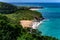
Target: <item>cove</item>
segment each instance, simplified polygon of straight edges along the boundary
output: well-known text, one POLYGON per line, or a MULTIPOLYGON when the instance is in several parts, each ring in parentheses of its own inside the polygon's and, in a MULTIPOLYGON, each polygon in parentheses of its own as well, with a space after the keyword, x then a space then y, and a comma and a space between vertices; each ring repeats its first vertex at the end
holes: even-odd
POLYGON ((37 11, 42 13, 43 17, 45 18, 43 22, 43 23, 40 24, 38 28, 38 30, 42 32, 42 35, 55 37, 59 39, 60 39, 60 8, 45 8, 43 9, 37 10, 37 11))

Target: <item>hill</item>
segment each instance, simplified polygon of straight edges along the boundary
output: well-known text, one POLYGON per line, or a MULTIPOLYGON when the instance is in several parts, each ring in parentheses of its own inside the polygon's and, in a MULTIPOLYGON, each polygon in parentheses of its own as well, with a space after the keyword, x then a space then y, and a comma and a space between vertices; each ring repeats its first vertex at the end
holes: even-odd
POLYGON ((18 8, 14 5, 2 2, 0 2, 0 13, 12 13, 16 11, 17 9, 18 8))
POLYGON ((6 3, 0 2, 0 14, 7 16, 7 17, 13 19, 14 20, 18 19, 16 20, 33 20, 35 18, 40 19, 38 18, 43 18, 41 13, 36 11, 32 11, 28 9, 30 8, 26 7, 18 7, 14 5, 6 3))
POLYGON ((40 40, 41 39, 41 40, 58 40, 59 39, 53 38, 53 37, 49 37, 49 36, 43 36, 41 35, 41 32, 38 31, 38 30, 34 30, 34 29, 31 30, 29 27, 28 29, 24 29, 24 28, 22 28, 22 26, 20 24, 17 23, 17 21, 19 22, 20 20, 33 20, 35 17, 36 19, 43 18, 42 14, 40 12, 37 12, 37 11, 32 11, 28 9, 22 8, 21 9, 20 8, 18 9, 17 6, 12 5, 7 3, 0 2, 0 40, 40 40), (32 32, 31 32, 32 31, 32 32))

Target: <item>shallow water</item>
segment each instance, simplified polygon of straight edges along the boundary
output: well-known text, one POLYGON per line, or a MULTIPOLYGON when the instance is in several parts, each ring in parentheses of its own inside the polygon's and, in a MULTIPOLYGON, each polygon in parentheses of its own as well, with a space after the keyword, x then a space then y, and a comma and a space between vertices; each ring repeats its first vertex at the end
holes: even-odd
POLYGON ((37 10, 42 13, 43 17, 45 18, 42 24, 39 25, 38 30, 42 32, 42 35, 50 36, 55 37, 60 39, 60 8, 47 8, 43 9, 37 10))
POLYGON ((39 25, 38 30, 42 32, 42 35, 52 36, 60 39, 60 3, 10 3, 18 6, 43 6, 44 8, 36 11, 43 13, 42 14, 45 19, 42 24, 39 25))

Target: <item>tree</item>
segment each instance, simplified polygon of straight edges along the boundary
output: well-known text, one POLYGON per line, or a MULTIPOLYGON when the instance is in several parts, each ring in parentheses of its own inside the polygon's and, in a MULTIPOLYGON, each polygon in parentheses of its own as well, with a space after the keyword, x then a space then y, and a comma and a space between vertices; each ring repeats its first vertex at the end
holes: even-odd
POLYGON ((22 28, 20 25, 15 24, 11 24, 7 17, 5 16, 0 15, 0 40, 17 40, 17 38, 19 35, 20 34, 22 33, 20 32, 22 28))
POLYGON ((12 13, 16 11, 17 9, 18 8, 14 5, 8 3, 0 2, 0 13, 2 13, 7 14, 5 13, 9 14, 7 13, 12 13))

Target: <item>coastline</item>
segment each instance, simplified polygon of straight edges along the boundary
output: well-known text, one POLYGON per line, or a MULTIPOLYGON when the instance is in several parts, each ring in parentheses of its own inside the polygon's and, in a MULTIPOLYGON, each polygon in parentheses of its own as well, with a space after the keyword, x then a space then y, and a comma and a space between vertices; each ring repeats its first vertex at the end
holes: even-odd
POLYGON ((35 11, 36 10, 40 10, 36 8, 32 9, 29 10, 35 11))
MULTIPOLYGON (((32 20, 21 20, 20 23, 23 27, 24 28, 28 28, 37 29, 39 25, 43 23, 44 18, 33 17, 35 18, 32 20)), ((36 11, 40 9, 38 9, 34 8, 36 9, 31 9, 29 10, 36 11)))
MULTIPOLYGON (((38 21, 37 19, 37 23, 35 20, 32 24, 32 29, 37 29, 39 25, 43 23, 44 19, 43 17, 42 20, 38 21)), ((32 9, 34 8, 30 9, 30 10, 35 11, 40 9, 36 8, 32 9)))
POLYGON ((41 25, 43 23, 44 19, 38 22, 33 22, 32 28, 35 29, 37 29, 39 25, 41 25))

